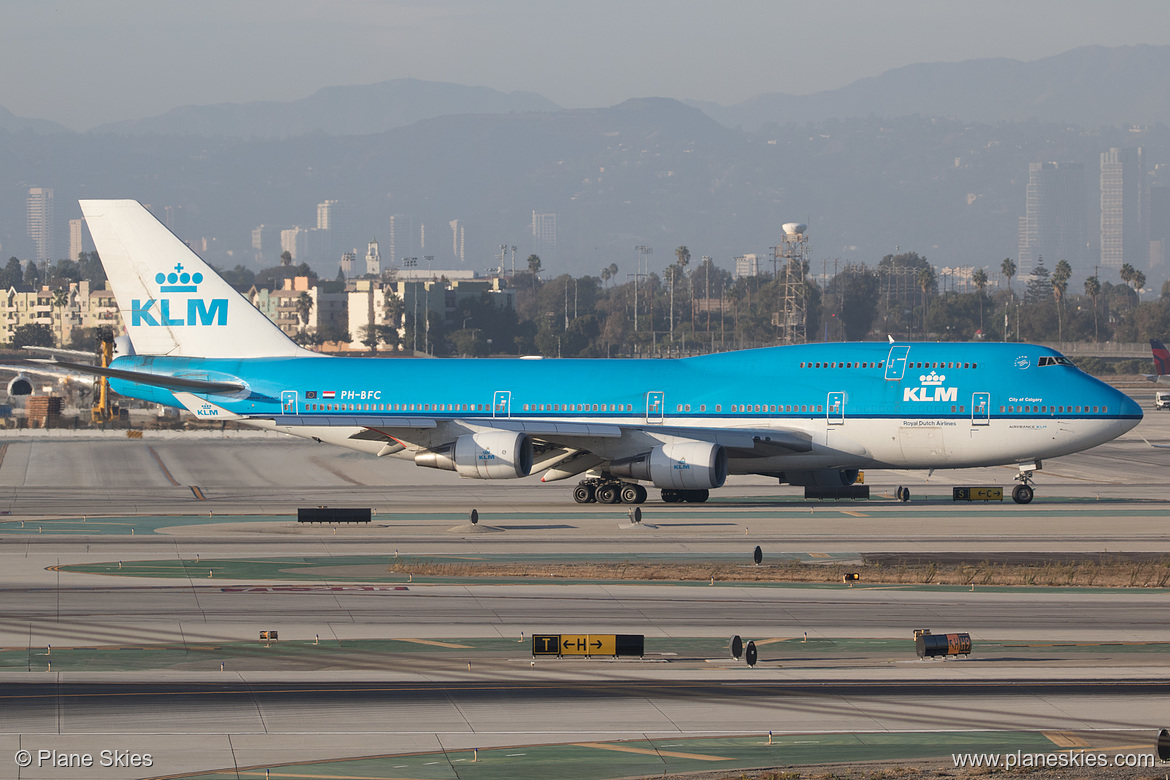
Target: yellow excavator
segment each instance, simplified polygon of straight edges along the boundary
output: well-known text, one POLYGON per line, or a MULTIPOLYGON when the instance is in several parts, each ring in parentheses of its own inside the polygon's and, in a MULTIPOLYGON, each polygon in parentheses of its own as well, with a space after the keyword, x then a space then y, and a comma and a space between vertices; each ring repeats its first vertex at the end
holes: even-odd
MULTIPOLYGON (((94 387, 94 402, 91 408, 91 421, 95 424, 107 423, 114 419, 114 414, 108 380, 106 377, 96 377, 94 387)), ((98 338, 97 356, 100 366, 108 368, 113 358, 114 338, 111 329, 102 328, 98 338)))

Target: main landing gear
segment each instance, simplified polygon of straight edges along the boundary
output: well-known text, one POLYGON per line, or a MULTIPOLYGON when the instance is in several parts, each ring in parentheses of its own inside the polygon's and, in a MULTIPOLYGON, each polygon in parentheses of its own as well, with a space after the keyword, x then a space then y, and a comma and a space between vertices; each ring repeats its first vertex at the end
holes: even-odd
POLYGON ((588 478, 580 482, 574 490, 573 495, 575 501, 582 504, 595 502, 607 504, 623 503, 628 504, 641 504, 647 499, 647 490, 639 484, 622 482, 611 478, 588 478))

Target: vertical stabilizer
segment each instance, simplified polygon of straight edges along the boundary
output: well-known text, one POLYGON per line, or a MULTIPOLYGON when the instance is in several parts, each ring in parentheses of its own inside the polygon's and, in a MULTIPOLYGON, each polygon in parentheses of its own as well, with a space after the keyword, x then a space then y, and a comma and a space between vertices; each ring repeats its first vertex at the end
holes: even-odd
POLYGON ((1170 373, 1170 353, 1160 340, 1151 340, 1150 343, 1155 369, 1155 377, 1165 376, 1170 373))
POLYGON ((80 204, 133 345, 137 354, 225 358, 312 354, 296 345, 267 317, 228 284, 217 273, 141 205, 134 200, 82 200, 80 204))

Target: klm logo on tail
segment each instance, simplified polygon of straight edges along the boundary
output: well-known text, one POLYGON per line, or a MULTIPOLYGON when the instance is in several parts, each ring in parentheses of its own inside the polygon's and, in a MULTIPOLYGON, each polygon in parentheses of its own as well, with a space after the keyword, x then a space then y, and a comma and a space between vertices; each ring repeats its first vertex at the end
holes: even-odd
MULTIPOLYGON (((183 302, 162 297, 144 302, 132 298, 131 313, 131 326, 227 326, 228 298, 218 298, 209 300, 192 297, 186 298, 184 311, 183 302)), ((161 293, 196 293, 204 277, 198 272, 191 274, 183 270, 182 264, 178 263, 170 274, 158 273, 155 278, 161 293)))

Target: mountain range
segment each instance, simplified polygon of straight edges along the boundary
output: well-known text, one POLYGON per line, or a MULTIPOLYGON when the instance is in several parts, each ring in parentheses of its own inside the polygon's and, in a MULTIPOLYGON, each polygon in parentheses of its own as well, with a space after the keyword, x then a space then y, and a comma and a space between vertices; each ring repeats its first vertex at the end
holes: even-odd
MULTIPOLYGON (((65 220, 78 217, 77 197, 129 197, 183 214, 175 229, 217 265, 272 263, 279 251, 266 246, 258 259, 252 250, 252 229, 315 225, 316 204, 332 198, 346 203, 344 247, 363 248, 372 237, 387 243, 390 215, 408 215, 426 230, 426 244, 407 253, 436 256, 437 268, 455 262, 451 221, 457 220, 465 234, 467 267, 490 267, 501 243, 532 251, 531 223, 534 210, 557 213, 557 251, 544 262, 550 272, 592 273, 611 262, 630 272, 635 244, 654 246, 653 268, 663 269, 681 243, 726 265, 735 254, 768 254, 784 221, 808 222, 816 267, 831 271, 834 263, 874 262, 894 250, 917 251, 939 265, 992 266, 1014 253, 1030 163, 1050 159, 1084 164, 1087 225, 1094 225, 1097 156, 1111 146, 1143 145, 1152 184, 1170 165, 1170 129, 1156 118, 1167 114, 1168 90, 1148 88, 1170 74, 1170 47, 1082 48, 1034 63, 991 60, 904 68, 817 96, 765 96, 734 106, 688 105, 670 98, 644 98, 596 109, 561 109, 539 96, 409 80, 324 90, 302 101, 177 109, 162 116, 81 133, 0 112, 0 252, 29 257, 24 200, 29 186, 54 187, 60 233, 56 244, 65 249, 65 220), (1113 117, 1084 127, 1066 118, 1076 108, 1085 119, 1113 117), (803 100, 805 116, 784 113, 803 100)), ((337 273, 336 254, 308 259, 329 278, 337 273)), ((1166 272, 1149 270, 1151 283, 1166 272)))
MULTIPOLYGON (((834 89, 801 96, 776 91, 730 105, 684 99, 727 127, 755 130, 769 123, 820 122, 831 119, 920 115, 979 122, 1032 121, 1074 124, 1090 128, 1105 125, 1170 123, 1170 46, 1141 45, 1116 47, 1086 46, 1034 61, 994 58, 908 65, 834 89)), ((456 114, 497 114, 558 111, 560 106, 539 94, 400 78, 370 85, 326 87, 303 99, 287 102, 257 102, 178 107, 158 116, 108 123, 92 128, 92 132, 110 133, 221 136, 245 138, 281 138, 307 134, 356 135, 382 132, 433 117, 456 114)), ((0 106, 0 130, 67 133, 64 127, 52 121, 20 118, 0 106)))

